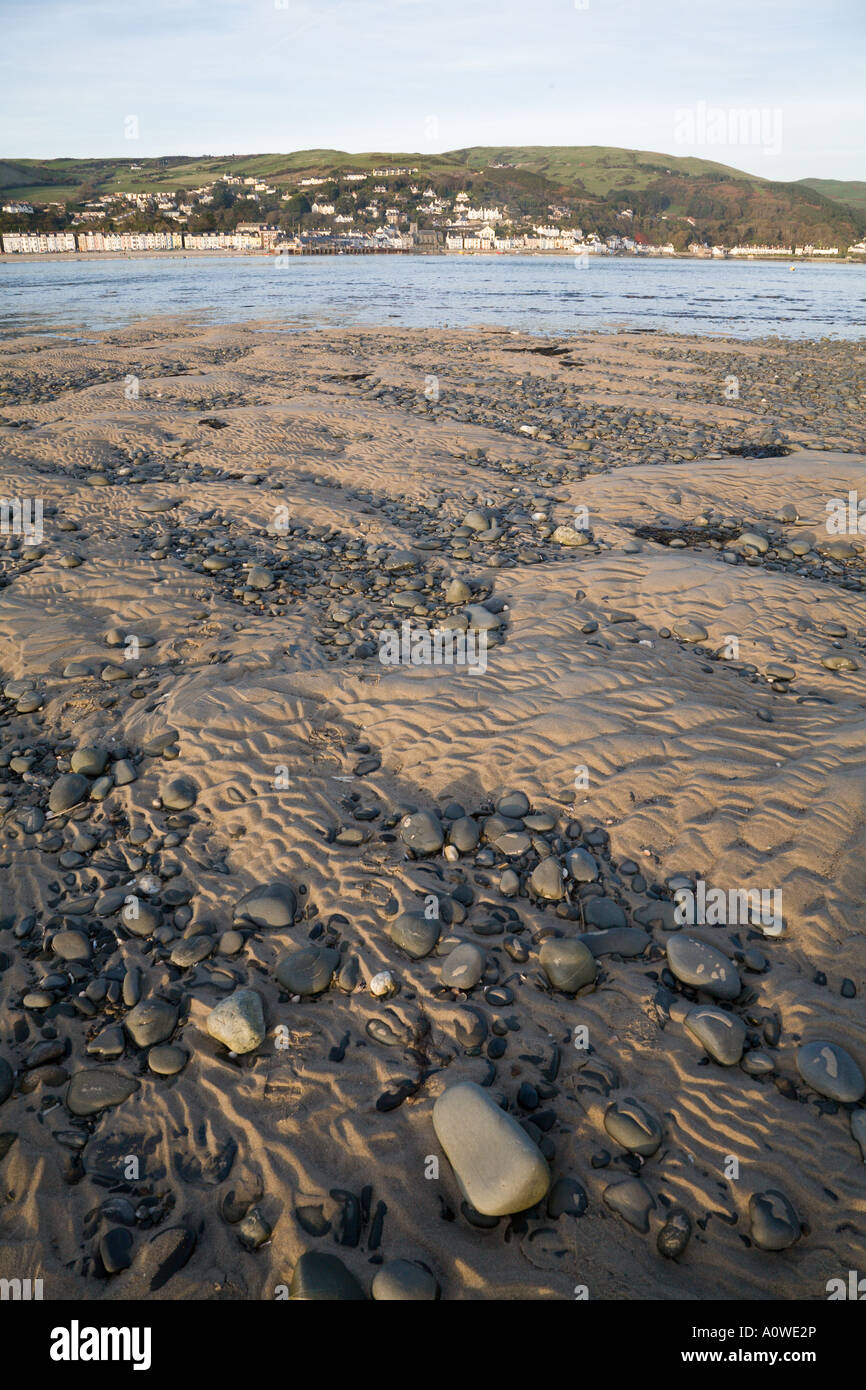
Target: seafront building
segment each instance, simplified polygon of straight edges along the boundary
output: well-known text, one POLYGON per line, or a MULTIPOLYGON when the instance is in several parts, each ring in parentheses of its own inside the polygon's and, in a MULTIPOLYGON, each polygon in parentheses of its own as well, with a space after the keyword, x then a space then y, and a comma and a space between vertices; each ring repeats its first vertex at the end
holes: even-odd
POLYGON ((75 236, 72 232, 45 233, 20 233, 3 233, 2 240, 4 253, 44 253, 76 251, 75 236))
MULTIPOLYGON (((107 232, 90 230, 78 232, 3 232, 2 249, 5 254, 86 253, 127 253, 160 251, 308 253, 344 252, 350 254, 403 251, 468 254, 555 253, 584 257, 616 255, 675 256, 674 244, 654 245, 619 233, 602 239, 593 233, 585 236, 580 229, 564 229, 551 225, 538 225, 528 232, 498 230, 494 220, 479 223, 458 200, 458 218, 443 227, 420 230, 414 221, 405 229, 405 216, 396 208, 387 208, 386 223, 372 231, 355 229, 352 214, 335 215, 333 229, 324 228, 288 235, 272 225, 240 222, 233 232, 107 232)), ((753 245, 721 246, 692 241, 686 254, 699 258, 838 258, 840 247, 753 245)), ((853 255, 864 255, 864 242, 848 248, 853 255)), ((319 205, 320 212, 332 205, 319 205)))

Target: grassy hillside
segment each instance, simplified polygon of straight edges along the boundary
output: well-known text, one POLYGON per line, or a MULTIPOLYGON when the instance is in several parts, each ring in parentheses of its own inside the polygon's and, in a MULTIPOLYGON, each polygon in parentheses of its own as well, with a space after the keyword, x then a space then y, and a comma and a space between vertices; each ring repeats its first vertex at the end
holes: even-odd
MULTIPOLYGON (((866 184, 811 179, 790 183, 772 182, 707 159, 598 146, 527 146, 523 147, 472 147, 438 154, 375 152, 356 154, 327 149, 247 155, 40 161, 20 158, 0 159, 0 190, 5 201, 13 199, 56 200, 76 204, 100 194, 131 191, 172 193, 211 183, 221 175, 257 176, 283 190, 296 188, 301 175, 329 176, 388 165, 418 169, 414 182, 433 185, 447 197, 464 188, 478 201, 502 203, 525 218, 551 219, 550 206, 560 208, 587 231, 631 230, 650 240, 797 243, 848 246, 866 232, 866 184), (621 216, 627 208, 634 214, 630 221, 621 216)), ((393 180, 395 197, 401 180, 393 180)))
POLYGON ((866 182, 859 181, 845 181, 815 178, 806 178, 797 182, 817 191, 836 202, 866 212, 866 182))

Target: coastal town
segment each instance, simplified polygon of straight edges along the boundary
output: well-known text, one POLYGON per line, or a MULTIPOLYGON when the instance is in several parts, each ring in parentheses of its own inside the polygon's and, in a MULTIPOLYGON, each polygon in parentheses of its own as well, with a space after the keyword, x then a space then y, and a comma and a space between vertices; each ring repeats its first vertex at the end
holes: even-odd
POLYGON ((635 208, 624 206, 611 211, 616 230, 578 226, 574 208, 554 203, 541 206, 527 199, 491 201, 463 189, 450 194, 417 177, 418 168, 386 165, 377 168, 298 176, 289 188, 256 177, 227 172, 212 182, 171 193, 132 191, 102 192, 79 202, 10 200, 2 205, 2 250, 5 255, 52 254, 219 253, 289 255, 328 254, 564 254, 578 258, 599 256, 797 258, 836 260, 866 256, 866 241, 837 245, 759 241, 717 245, 701 237, 696 218, 658 212, 657 223, 666 233, 653 239, 637 228, 635 208))

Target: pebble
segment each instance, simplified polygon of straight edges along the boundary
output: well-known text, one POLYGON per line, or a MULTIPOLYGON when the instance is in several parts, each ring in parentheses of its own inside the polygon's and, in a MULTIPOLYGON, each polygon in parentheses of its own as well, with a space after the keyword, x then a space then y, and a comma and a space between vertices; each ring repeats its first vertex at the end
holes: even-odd
POLYGON ((452 821, 448 831, 448 838, 450 845, 454 846, 460 854, 469 854, 477 847, 480 837, 480 828, 475 820, 465 816, 452 821))
POLYGON ((239 989, 220 1002, 209 1014, 206 1025, 209 1034, 233 1053, 246 1054, 258 1048, 265 1039, 265 1023, 261 997, 256 991, 249 989, 239 989))
POLYGON ((124 1018, 124 1027, 136 1046, 143 1048, 165 1041, 172 1033, 177 1023, 177 1009, 166 1000, 156 998, 141 1001, 124 1018))
POLYGON ((439 1296, 439 1287, 431 1272, 419 1264, 401 1259, 396 1259, 388 1262, 378 1270, 374 1276, 371 1289, 372 1298, 377 1301, 435 1301, 439 1296))
POLYGON ((369 982, 369 991, 375 997, 386 997, 395 992, 396 984, 394 977, 390 971, 381 971, 373 975, 369 982))
POLYGON ((443 962, 440 976, 442 984, 450 988, 467 991, 475 987, 482 978, 485 967, 485 954, 472 943, 464 943, 454 948, 443 962))
POLYGON ((682 1255, 688 1244, 692 1231, 692 1223, 688 1213, 682 1208, 676 1207, 669 1210, 665 1224, 659 1232, 657 1238, 657 1249, 662 1256, 667 1259, 675 1259, 682 1255))
POLYGON ((708 640, 708 630, 699 622, 683 618, 674 620, 671 626, 674 634, 683 641, 691 643, 702 642, 708 640))
POLYGON ((668 941, 666 948, 668 963, 672 972, 681 982, 698 988, 718 998, 731 1000, 738 996, 742 987, 739 975, 735 967, 726 955, 716 948, 690 937, 672 936, 668 941))
POLYGON ((297 911, 297 894, 291 884, 285 881, 281 881, 256 887, 239 900, 234 909, 234 917, 236 921, 248 922, 260 927, 282 928, 293 925, 297 911))
POLYGON ((576 883, 586 883, 595 881, 599 873, 598 863, 589 852, 579 847, 575 847, 565 855, 565 865, 569 875, 576 883))
POLYGON ((439 940, 440 932, 440 923, 438 918, 426 918, 424 914, 407 912, 401 914, 386 926, 386 933, 394 944, 412 958, 419 959, 429 954, 439 940))
POLYGON ((497 1217, 526 1210, 545 1198, 550 1185, 550 1172, 540 1151, 515 1119, 499 1108, 487 1090, 472 1082, 459 1082, 445 1089, 433 1106, 433 1125, 438 1140, 454 1171, 463 1197, 480 1215, 497 1217))
POLYGON ((530 889, 535 895, 548 901, 561 901, 565 896, 565 889, 561 864, 558 859, 551 857, 546 857, 534 868, 530 878, 530 889))
POLYGON ((339 960, 339 954, 335 949, 311 945, 289 953, 280 960, 274 973, 278 982, 289 994, 310 997, 324 992, 328 987, 339 960))
POLYGON ((403 817, 400 827, 401 842, 416 855, 427 856, 438 853, 444 844, 444 832, 438 817, 428 812, 420 812, 403 817))
POLYGON ((751 1195, 749 1203, 749 1213, 752 1239, 757 1247, 766 1251, 780 1251, 790 1247, 801 1237, 800 1222, 788 1198, 779 1190, 771 1189, 751 1195))
POLYGON ((640 1102, 630 1098, 612 1104, 604 1115, 605 1130, 615 1141, 628 1150, 646 1157, 655 1153, 661 1144, 662 1132, 659 1122, 640 1102))
POLYGON ((89 938, 81 932, 71 930, 59 931, 51 940, 51 949, 61 960, 82 962, 90 959, 91 953, 91 946, 89 938))
POLYGON ((819 1094, 842 1103, 853 1103, 860 1100, 866 1091, 866 1080, 858 1064, 846 1050, 837 1044, 824 1040, 803 1044, 797 1051, 796 1064, 802 1079, 819 1094))
POLYGON ((188 1055, 182 1048, 168 1044, 163 1044, 151 1048, 148 1057, 148 1068, 157 1075, 171 1076, 181 1072, 188 1060, 188 1055))
POLYGON ((595 980, 597 971, 595 959, 592 952, 584 942, 576 939, 552 939, 544 942, 539 953, 539 962, 553 988, 568 994, 574 994, 595 980))
POLYGON ((128 1076, 105 1068, 79 1071, 70 1080, 66 1097, 66 1106, 74 1116, 88 1116, 120 1104, 139 1089, 139 1083, 128 1076))
POLYGON ((746 1038, 746 1028, 740 1017, 709 1005, 699 1005, 689 1011, 684 1020, 685 1028, 716 1062, 726 1066, 736 1065, 741 1059, 746 1038))
POLYGON ((110 1228, 100 1239, 99 1252, 104 1268, 109 1275, 117 1273, 130 1267, 132 1260, 133 1237, 130 1230, 123 1226, 110 1228))
POLYGON ((362 1301, 365 1296, 359 1282, 338 1257, 330 1254, 315 1251, 303 1253, 293 1271, 289 1293, 292 1300, 314 1301, 362 1301))
POLYGON ((627 1222, 643 1234, 649 1231, 649 1212, 655 1208, 655 1202, 649 1190, 641 1180, 634 1178, 630 1178, 610 1185, 603 1191, 603 1199, 606 1205, 623 1217, 627 1222))
POLYGON ((82 801, 89 791, 89 783, 86 777, 77 773, 70 772, 62 775, 53 783, 49 796, 49 809, 55 813, 61 813, 72 808, 82 801))
POLYGON ((161 798, 163 806, 174 811, 180 811, 187 810, 195 804, 197 797, 197 790, 195 786, 188 778, 180 777, 172 780, 162 789, 161 798))

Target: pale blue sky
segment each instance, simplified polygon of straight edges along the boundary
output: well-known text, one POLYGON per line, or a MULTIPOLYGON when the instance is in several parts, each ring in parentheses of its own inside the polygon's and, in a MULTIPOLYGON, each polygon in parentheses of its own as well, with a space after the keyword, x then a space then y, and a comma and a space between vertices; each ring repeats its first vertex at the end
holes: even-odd
POLYGON ((827 177, 865 179, 866 0, 587 0, 460 0, 37 0, 2 0, 3 42, 0 48, 0 154, 36 157, 254 153, 326 146, 351 150, 437 151, 474 144, 602 144, 705 156, 770 178, 827 177), (698 143, 683 143, 682 111, 698 111, 699 103, 722 110, 759 109, 775 137, 768 143, 698 143), (138 117, 139 139, 124 138, 128 116, 138 117))

